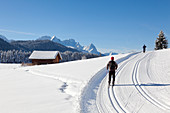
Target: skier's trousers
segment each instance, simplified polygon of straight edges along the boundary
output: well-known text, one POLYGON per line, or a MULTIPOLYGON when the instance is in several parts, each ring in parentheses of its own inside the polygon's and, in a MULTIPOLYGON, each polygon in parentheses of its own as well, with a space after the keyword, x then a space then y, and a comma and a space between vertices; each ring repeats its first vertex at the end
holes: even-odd
POLYGON ((109 82, 108 80, 109 86, 111 81, 112 75, 113 77, 112 85, 114 85, 115 79, 115 71, 109 71, 109 82))

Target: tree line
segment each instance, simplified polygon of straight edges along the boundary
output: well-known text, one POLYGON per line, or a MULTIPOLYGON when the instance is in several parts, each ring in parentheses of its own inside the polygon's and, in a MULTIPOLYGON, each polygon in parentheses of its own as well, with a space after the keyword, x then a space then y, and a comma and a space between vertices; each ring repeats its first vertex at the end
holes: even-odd
MULTIPOLYGON (((29 60, 29 56, 31 55, 31 51, 27 52, 27 51, 18 50, 14 50, 2 51, 1 49, 0 54, 0 63, 31 63, 31 60, 29 60)), ((89 53, 75 52, 67 51, 65 52, 61 52, 62 57, 62 61, 60 62, 65 62, 77 60, 87 59, 92 58, 99 57, 99 55, 89 53)))
POLYGON ((27 52, 23 51, 19 50, 21 51, 17 50, 13 50, 3 51, 1 49, 0 54, 0 63, 23 63, 21 62, 27 63, 31 61, 29 61, 29 57, 31 53, 32 52, 27 52))

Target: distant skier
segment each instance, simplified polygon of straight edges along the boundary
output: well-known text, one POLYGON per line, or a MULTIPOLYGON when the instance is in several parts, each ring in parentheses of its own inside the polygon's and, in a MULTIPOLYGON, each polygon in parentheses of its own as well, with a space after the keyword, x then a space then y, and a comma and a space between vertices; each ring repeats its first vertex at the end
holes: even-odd
POLYGON ((109 68, 109 77, 108 84, 110 87, 111 77, 113 76, 112 86, 114 86, 115 78, 115 71, 118 67, 117 63, 114 61, 114 57, 111 57, 111 61, 108 62, 107 67, 107 71, 109 68))
POLYGON ((143 53, 145 53, 146 49, 146 47, 144 43, 143 49, 143 53))

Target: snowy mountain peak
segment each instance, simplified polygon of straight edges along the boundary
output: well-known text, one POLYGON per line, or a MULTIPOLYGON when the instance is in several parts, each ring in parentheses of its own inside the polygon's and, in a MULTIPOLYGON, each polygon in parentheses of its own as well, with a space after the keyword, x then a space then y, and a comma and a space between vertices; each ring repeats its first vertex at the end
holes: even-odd
POLYGON ((89 46, 86 46, 82 49, 90 53, 97 54, 99 55, 101 53, 99 53, 94 45, 94 44, 91 43, 89 46))
POLYGON ((96 49, 96 46, 95 48, 94 44, 91 43, 89 46, 89 48, 96 49))
POLYGON ((52 36, 51 40, 55 39, 56 38, 55 34, 54 36, 52 36))
POLYGON ((54 42, 60 43, 61 45, 61 40, 56 37, 57 36, 52 36, 52 38, 50 40, 54 42))
POLYGON ((68 39, 68 41, 70 41, 71 43, 75 43, 77 42, 73 39, 68 39))
POLYGON ((80 51, 84 50, 83 49, 83 47, 78 43, 80 42, 77 42, 73 39, 70 39, 62 41, 63 45, 70 47, 72 47, 80 51))
POLYGON ((91 43, 89 46, 85 46, 84 49, 84 50, 89 51, 92 49, 95 50, 97 50, 95 46, 91 43))
POLYGON ((61 43, 61 42, 62 41, 55 36, 50 37, 52 36, 42 36, 36 40, 50 40, 54 42, 61 43))
POLYGON ((41 36, 41 37, 36 40, 51 40, 51 37, 49 36, 41 36))

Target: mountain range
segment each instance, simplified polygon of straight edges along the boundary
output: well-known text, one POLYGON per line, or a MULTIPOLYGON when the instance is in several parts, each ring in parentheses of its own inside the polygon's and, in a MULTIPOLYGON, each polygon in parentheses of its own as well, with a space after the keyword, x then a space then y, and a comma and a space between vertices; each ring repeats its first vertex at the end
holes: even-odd
POLYGON ((80 43, 75 41, 74 39, 70 39, 61 41, 60 39, 55 36, 49 37, 51 36, 43 36, 37 39, 38 40, 51 40, 52 42, 56 42, 61 44, 70 48, 76 49, 82 52, 88 53, 92 53, 95 54, 100 55, 100 52, 98 52, 95 46, 93 45, 95 44, 91 44, 88 46, 84 46, 80 45, 80 43))
MULTIPOLYGON (((100 55, 100 52, 98 52, 94 44, 91 43, 91 44, 87 46, 83 46, 78 42, 77 42, 73 39, 61 40, 55 36, 42 36, 35 40, 22 41, 8 40, 5 36, 1 35, 0 36, 0 50, 14 50, 12 49, 19 50, 29 51, 38 50, 57 50, 63 52, 67 51, 78 52, 90 53, 100 55)), ((115 55, 119 53, 114 53, 110 52, 110 53, 101 54, 102 56, 109 55, 115 55)))
POLYGON ((64 52, 66 51, 79 52, 78 50, 71 48, 69 48, 63 45, 56 42, 53 42, 49 40, 36 40, 20 41, 10 41, 5 37, 1 35, 0 36, 0 50, 7 51, 7 50, 11 50, 15 49, 16 50, 31 51, 36 50, 53 51, 57 50, 56 51, 64 52))

